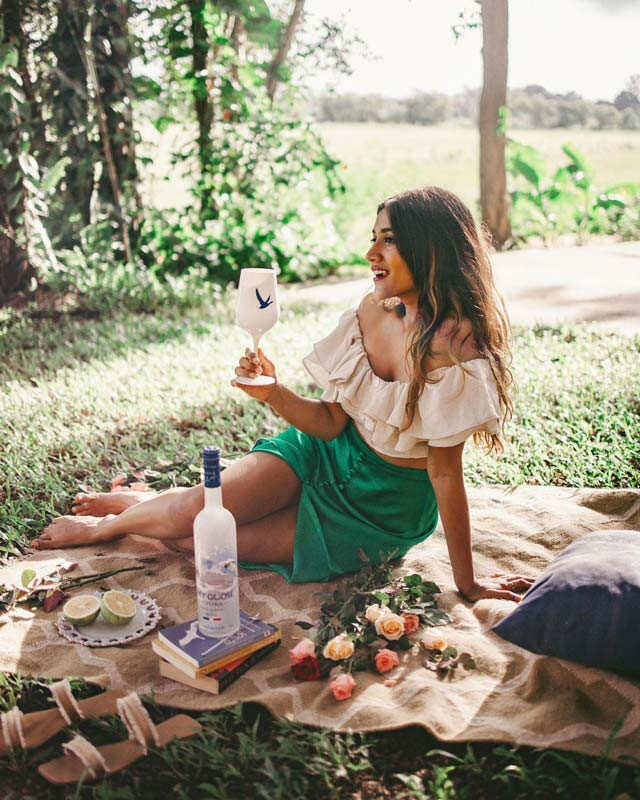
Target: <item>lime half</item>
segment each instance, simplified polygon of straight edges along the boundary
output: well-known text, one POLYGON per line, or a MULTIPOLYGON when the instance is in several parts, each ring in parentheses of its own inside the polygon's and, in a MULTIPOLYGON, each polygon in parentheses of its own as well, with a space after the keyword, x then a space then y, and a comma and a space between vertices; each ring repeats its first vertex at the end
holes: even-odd
POLYGON ((123 625, 131 621, 134 617, 136 613, 136 603, 129 595, 123 592, 115 590, 111 590, 103 594, 100 605, 102 615, 106 622, 113 625, 123 625))
POLYGON ((88 625, 95 621, 100 611, 100 601, 96 596, 87 594, 75 596, 67 601, 63 607, 63 615, 66 620, 77 627, 88 625))

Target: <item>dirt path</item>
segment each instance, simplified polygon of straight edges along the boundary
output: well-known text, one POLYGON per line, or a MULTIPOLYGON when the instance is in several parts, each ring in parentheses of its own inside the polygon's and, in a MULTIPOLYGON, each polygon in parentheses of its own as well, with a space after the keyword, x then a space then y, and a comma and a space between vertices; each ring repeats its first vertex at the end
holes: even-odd
MULTIPOLYGON (((640 242, 608 243, 579 247, 520 250, 494 254, 493 259, 497 285, 504 297, 513 324, 572 322, 589 322, 630 335, 640 332, 640 242)), ((361 279, 333 281, 295 289, 297 299, 344 301, 345 307, 358 301, 372 284, 367 276, 361 279)))

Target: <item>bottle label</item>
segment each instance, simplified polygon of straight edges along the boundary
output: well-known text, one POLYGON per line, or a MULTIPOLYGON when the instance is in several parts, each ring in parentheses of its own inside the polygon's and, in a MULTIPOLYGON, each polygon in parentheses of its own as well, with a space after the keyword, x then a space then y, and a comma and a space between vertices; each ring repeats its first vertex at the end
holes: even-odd
POLYGON ((196 581, 198 601, 199 623, 204 634, 213 636, 224 635, 237 629, 239 617, 238 577, 236 560, 223 553, 216 553, 216 560, 209 558, 200 558, 196 581))

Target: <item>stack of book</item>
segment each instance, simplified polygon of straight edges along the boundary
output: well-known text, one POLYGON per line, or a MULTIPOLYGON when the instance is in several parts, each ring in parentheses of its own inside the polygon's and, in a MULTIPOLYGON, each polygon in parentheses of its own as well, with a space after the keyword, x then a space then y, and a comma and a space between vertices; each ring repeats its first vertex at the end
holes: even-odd
POLYGON ((217 694, 236 680, 252 666, 273 651, 280 644, 281 634, 277 627, 252 617, 240 611, 240 627, 237 633, 223 638, 204 637, 199 631, 197 619, 159 630, 157 639, 152 641, 152 650, 160 657, 159 670, 163 676, 191 687, 217 694))

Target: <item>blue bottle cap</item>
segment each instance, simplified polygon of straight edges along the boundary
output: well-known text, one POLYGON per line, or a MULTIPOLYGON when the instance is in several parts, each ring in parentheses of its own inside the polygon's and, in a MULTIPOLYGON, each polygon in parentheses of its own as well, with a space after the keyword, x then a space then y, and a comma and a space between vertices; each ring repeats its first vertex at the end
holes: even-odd
POLYGON ((203 460, 204 484, 205 488, 215 488, 220 486, 220 448, 213 446, 207 446, 203 448, 203 460))

